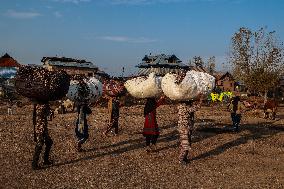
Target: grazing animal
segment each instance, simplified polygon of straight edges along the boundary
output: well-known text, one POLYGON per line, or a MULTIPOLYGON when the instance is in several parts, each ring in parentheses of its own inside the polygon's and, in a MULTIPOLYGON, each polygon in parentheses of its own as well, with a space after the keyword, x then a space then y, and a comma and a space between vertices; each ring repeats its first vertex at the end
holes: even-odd
POLYGON ((274 120, 276 116, 276 114, 278 103, 274 100, 267 100, 267 101, 264 105, 264 118, 274 119, 272 120, 274 120))

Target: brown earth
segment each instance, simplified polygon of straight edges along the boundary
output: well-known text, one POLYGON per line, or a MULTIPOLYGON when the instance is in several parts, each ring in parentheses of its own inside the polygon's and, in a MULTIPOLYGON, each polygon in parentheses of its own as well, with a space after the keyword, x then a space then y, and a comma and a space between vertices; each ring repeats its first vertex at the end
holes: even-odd
POLYGON ((244 115, 241 124, 241 129, 240 133, 234 133, 222 127, 230 125, 230 114, 222 108, 203 107, 196 115, 196 130, 193 141, 193 149, 190 155, 192 161, 186 166, 180 165, 177 158, 179 153, 178 141, 179 137, 176 130, 177 116, 176 105, 163 105, 158 110, 158 120, 161 130, 161 134, 158 140, 156 153, 146 154, 144 146, 144 139, 141 133, 143 125, 143 106, 124 107, 121 109, 120 130, 120 135, 106 138, 102 134, 106 126, 107 117, 106 108, 93 108, 93 113, 89 120, 90 126, 90 138, 83 147, 86 151, 79 153, 75 150, 74 123, 76 113, 70 113, 63 115, 56 115, 55 119, 49 123, 49 130, 54 142, 51 155, 55 165, 35 171, 31 169, 32 154, 34 149, 32 121, 31 117, 32 109, 30 105, 15 109, 14 115, 6 115, 6 107, 2 105, 0 112, 0 188, 284 188, 284 107, 280 108, 276 120, 266 120, 255 116, 249 112, 244 115))

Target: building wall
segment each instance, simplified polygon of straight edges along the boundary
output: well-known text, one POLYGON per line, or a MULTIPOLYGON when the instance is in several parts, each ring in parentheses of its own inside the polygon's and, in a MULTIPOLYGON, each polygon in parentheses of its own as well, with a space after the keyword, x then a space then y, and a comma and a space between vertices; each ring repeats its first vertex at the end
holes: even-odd
POLYGON ((224 79, 216 81, 218 82, 216 83, 219 88, 224 91, 235 91, 235 81, 230 79, 229 77, 225 77, 224 79))
POLYGON ((74 67, 61 67, 48 65, 44 65, 44 68, 48 69, 50 71, 63 70, 67 72, 67 74, 72 75, 84 75, 89 77, 93 77, 94 75, 97 71, 97 69, 93 69, 74 67))

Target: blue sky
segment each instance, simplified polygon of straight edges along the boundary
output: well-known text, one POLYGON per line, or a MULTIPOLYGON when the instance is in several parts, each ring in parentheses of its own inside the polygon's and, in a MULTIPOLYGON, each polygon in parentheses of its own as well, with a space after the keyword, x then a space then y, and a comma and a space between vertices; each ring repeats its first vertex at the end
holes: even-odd
POLYGON ((7 52, 21 63, 26 64, 41 64, 40 60, 44 56, 63 56, 89 60, 93 62, 103 70, 112 75, 120 75, 123 66, 127 74, 136 72, 135 66, 139 63, 145 54, 154 53, 176 54, 185 64, 194 56, 203 56, 206 62, 210 56, 216 56, 218 63, 217 68, 222 70, 229 47, 231 35, 241 27, 247 27, 254 30, 267 25, 269 31, 275 30, 280 40, 284 42, 284 1, 280 0, 0 0, 0 51, 1 55, 7 52))

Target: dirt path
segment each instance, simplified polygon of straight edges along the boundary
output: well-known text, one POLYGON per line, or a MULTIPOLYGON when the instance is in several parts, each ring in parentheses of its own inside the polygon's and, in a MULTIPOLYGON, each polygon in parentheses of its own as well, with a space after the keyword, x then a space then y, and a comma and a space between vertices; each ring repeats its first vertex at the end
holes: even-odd
POLYGON ((94 108, 91 118, 90 137, 84 146, 85 152, 77 153, 74 147, 74 124, 75 114, 57 115, 55 119, 49 123, 50 132, 54 142, 52 150, 52 157, 55 161, 54 166, 36 171, 31 170, 31 163, 34 145, 32 139, 31 107, 25 107, 17 110, 15 115, 5 116, 5 106, 0 109, 0 188, 284 188, 284 109, 280 108, 276 121, 272 121, 254 117, 248 114, 243 117, 240 133, 233 133, 222 127, 230 125, 230 114, 226 111, 210 108, 203 108, 198 112, 196 117, 197 121, 193 147, 191 154, 191 163, 185 167, 178 163, 178 134, 176 130, 177 111, 175 106, 164 105, 158 109, 158 122, 161 128, 161 135, 158 141, 158 153, 146 154, 144 147, 144 139, 141 134, 143 123, 143 106, 124 107, 121 111, 120 128, 120 135, 107 138, 103 137, 102 132, 106 126, 107 116, 105 108, 94 108))

